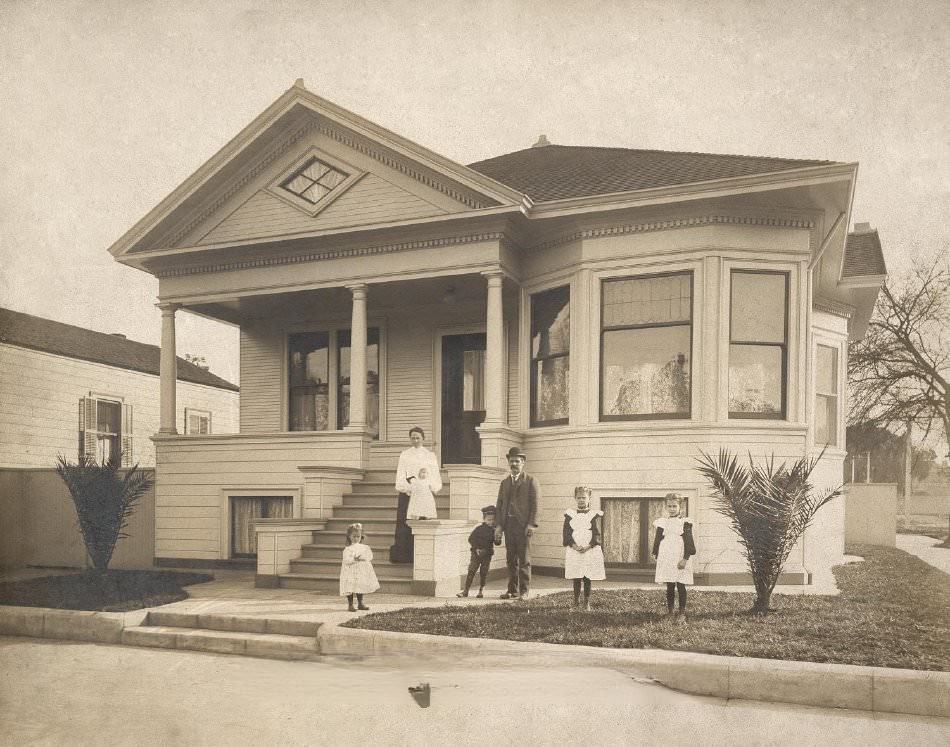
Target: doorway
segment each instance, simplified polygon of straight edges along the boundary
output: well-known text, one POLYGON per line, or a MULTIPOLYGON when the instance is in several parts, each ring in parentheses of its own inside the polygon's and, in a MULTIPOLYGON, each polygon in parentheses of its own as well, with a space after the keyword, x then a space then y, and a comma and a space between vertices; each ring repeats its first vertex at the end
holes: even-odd
POLYGON ((485 419, 485 405, 484 400, 486 336, 483 332, 442 336, 442 354, 441 459, 443 464, 478 464, 481 460, 481 448, 480 439, 476 429, 485 419))

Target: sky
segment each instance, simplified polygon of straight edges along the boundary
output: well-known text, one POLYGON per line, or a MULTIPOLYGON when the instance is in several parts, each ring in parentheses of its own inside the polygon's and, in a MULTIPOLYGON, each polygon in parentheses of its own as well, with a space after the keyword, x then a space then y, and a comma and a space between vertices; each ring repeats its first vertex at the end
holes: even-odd
MULTIPOLYGON (((950 4, 946 0, 895 2, 715 2, 533 2, 383 2, 118 0, 36 2, 0 1, 0 306, 156 344, 161 341, 156 279, 114 261, 106 249, 301 76, 311 91, 463 164, 527 147, 543 132, 552 143, 764 155, 860 162, 853 217, 879 229, 890 270, 898 275, 918 252, 950 247, 950 99, 950 4)), ((238 383, 237 329, 181 312, 178 316, 178 352, 204 356, 215 373, 238 383)))

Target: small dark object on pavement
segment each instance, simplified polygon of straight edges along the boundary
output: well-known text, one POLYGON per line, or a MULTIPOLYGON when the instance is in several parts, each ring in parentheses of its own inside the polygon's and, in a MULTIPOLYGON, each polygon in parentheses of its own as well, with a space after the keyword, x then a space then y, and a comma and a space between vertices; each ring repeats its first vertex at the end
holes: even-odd
POLYGON ((428 708, 430 704, 430 699, 431 691, 429 683, 421 683, 417 686, 408 688, 410 693, 418 704, 423 708, 428 708))

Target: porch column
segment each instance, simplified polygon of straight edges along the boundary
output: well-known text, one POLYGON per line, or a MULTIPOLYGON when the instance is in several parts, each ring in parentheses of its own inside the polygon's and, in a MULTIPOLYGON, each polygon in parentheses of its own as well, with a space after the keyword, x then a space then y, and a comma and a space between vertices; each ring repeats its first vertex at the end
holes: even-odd
POLYGON ((485 391, 484 395, 486 412, 484 424, 503 424, 507 419, 503 414, 505 377, 503 368, 504 352, 503 309, 502 289, 503 275, 499 269, 482 273, 487 279, 486 361, 485 366, 485 391))
POLYGON ((366 429, 366 406, 367 372, 366 368, 367 324, 366 304, 367 284, 348 285, 353 297, 352 308, 350 357, 350 396, 348 429, 362 431, 366 429))
POLYGON ((177 367, 175 329, 175 314, 179 307, 177 304, 157 304, 161 311, 162 317, 161 347, 160 358, 160 426, 159 433, 177 435, 176 420, 176 401, 177 367))

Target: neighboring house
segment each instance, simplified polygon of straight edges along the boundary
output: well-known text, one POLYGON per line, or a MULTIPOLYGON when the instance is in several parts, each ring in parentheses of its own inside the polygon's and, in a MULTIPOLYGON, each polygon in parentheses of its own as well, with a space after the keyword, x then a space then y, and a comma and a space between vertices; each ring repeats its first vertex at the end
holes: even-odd
MULTIPOLYGON (((332 584, 346 523, 361 517, 382 559, 393 529, 392 471, 412 425, 423 426, 449 477, 446 517, 471 521, 495 494, 508 447, 522 446, 544 490, 532 555, 536 569, 557 573, 563 564, 562 511, 571 506, 574 485, 589 485, 605 517, 605 550, 611 573, 650 574, 649 526, 670 490, 684 494, 697 525, 697 571, 706 582, 731 582, 746 578, 739 545, 726 520, 712 510, 709 489, 695 470, 697 455, 726 447, 742 456, 790 460, 828 448, 816 478, 821 486, 837 485, 842 473, 847 342, 863 334, 885 272, 879 251, 854 256, 846 239, 857 166, 852 163, 545 144, 463 166, 318 97, 299 81, 109 249, 118 261, 158 277, 165 338, 173 342, 176 310, 185 309, 241 326, 241 433, 193 438, 174 434, 181 419, 165 418, 157 444, 158 557, 169 561, 224 560, 253 552, 248 527, 255 516, 327 519, 326 529, 279 551, 305 555, 279 583, 316 586, 332 584)), ((787 580, 798 581, 843 559, 843 500, 824 508, 789 562, 787 580)), ((397 589, 399 570, 381 561, 376 570, 397 589)), ((163 380, 166 412, 175 406, 174 382, 163 380)), ((168 362, 175 353, 170 341, 161 351, 168 362)))
MULTIPOLYGON (((125 339, 124 335, 110 335, 6 309, 0 309, 0 468, 53 468, 59 454, 74 462, 84 452, 102 460, 121 450, 125 465, 137 463, 144 467, 155 466, 155 450, 151 439, 159 430, 159 347, 125 339)), ((193 363, 177 360, 180 398, 175 420, 182 434, 234 433, 237 429, 239 388, 193 363)))

